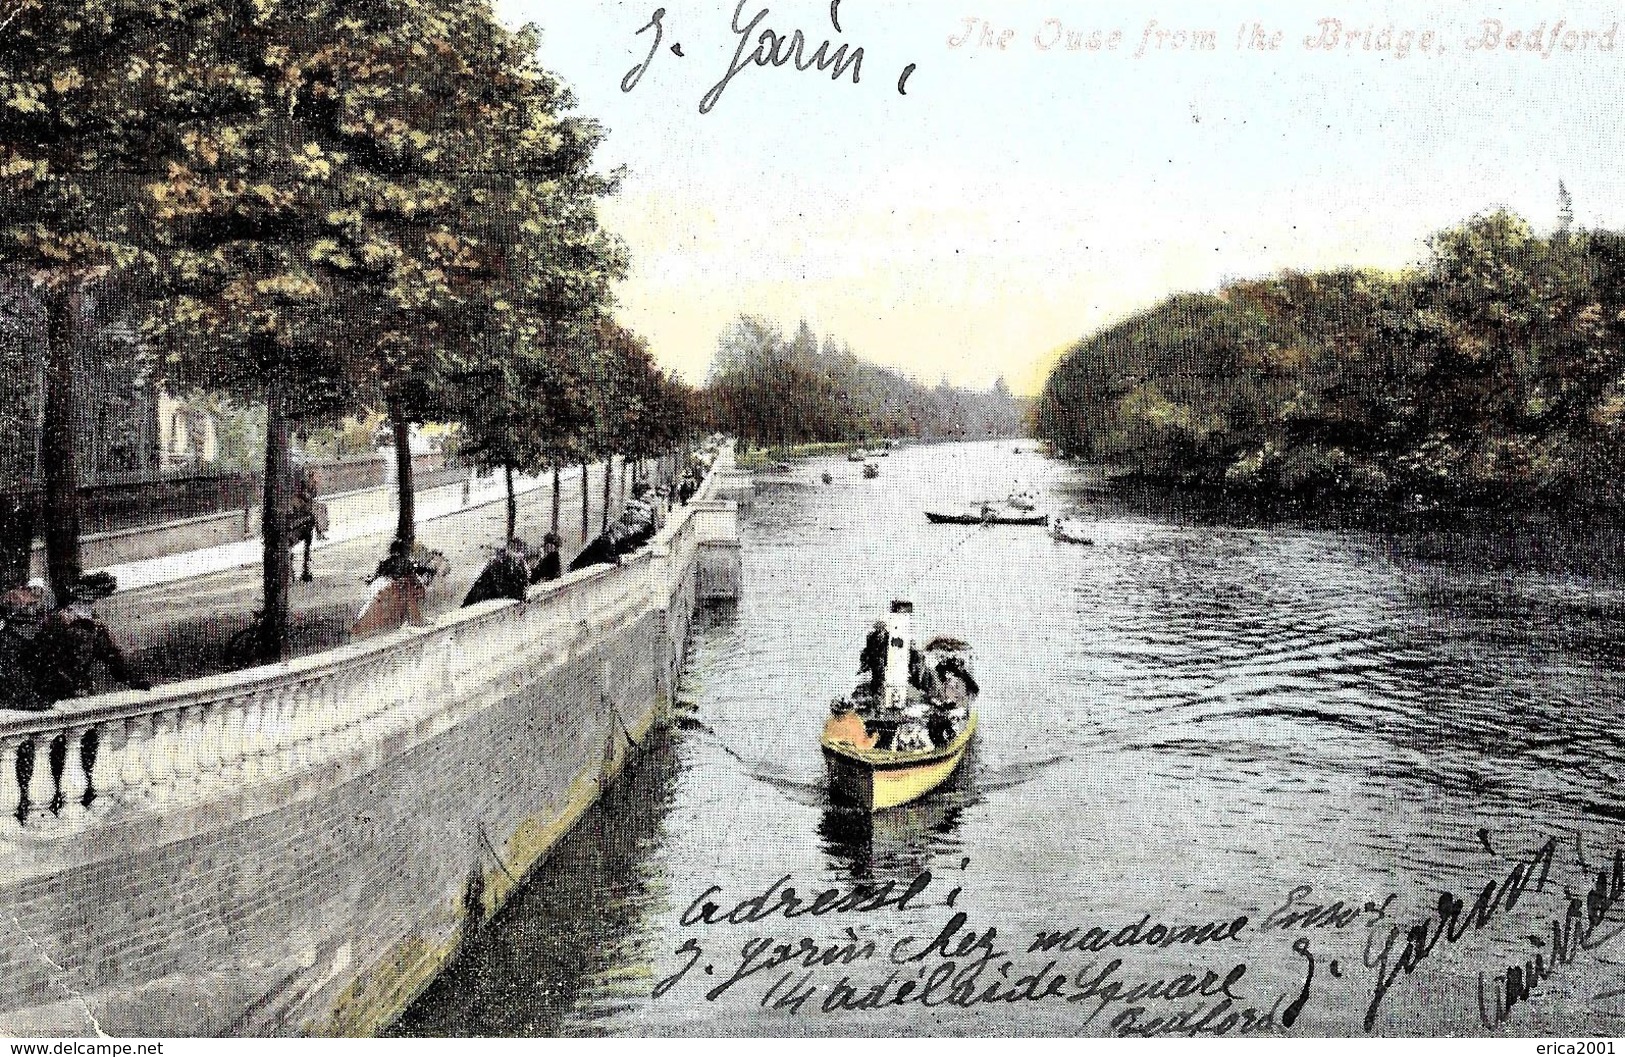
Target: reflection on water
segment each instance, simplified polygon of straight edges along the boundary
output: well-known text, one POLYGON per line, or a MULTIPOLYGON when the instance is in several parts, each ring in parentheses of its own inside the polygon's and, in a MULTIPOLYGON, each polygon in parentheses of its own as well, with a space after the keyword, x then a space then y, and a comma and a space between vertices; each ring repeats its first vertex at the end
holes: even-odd
MULTIPOLYGON (((1442 512, 1396 515, 1299 507, 1266 512, 1149 491, 1107 496, 1079 469, 982 443, 900 450, 872 482, 839 459, 810 460, 778 483, 764 480, 745 522, 745 597, 700 627, 676 725, 612 797, 589 813, 515 900, 401 1022, 401 1033, 832 1034, 1111 1034, 1111 1016, 1088 1003, 889 1009, 828 1016, 761 1003, 766 984, 738 987, 710 1002, 692 980, 653 998, 653 983, 683 967, 679 946, 694 940, 724 969, 754 935, 827 939, 854 925, 885 938, 938 931, 942 907, 852 921, 769 921, 753 927, 684 925, 682 913, 713 885, 719 904, 764 891, 785 876, 802 889, 907 881, 926 869, 964 889, 956 905, 978 927, 994 926, 1019 956, 1040 929, 1250 918, 1249 930, 1225 948, 1135 949, 1122 972, 1166 975, 1245 963, 1244 999, 1264 1009, 1299 994, 1306 960, 1290 943, 1300 937, 1348 971, 1318 975, 1296 1032, 1357 1036, 1372 987, 1364 925, 1278 935, 1261 923, 1302 885, 1319 901, 1392 899, 1385 927, 1422 920, 1443 890, 1471 895, 1548 837, 1564 848, 1551 889, 1458 943, 1444 944, 1386 996, 1375 1030, 1398 1034, 1479 1034, 1478 975, 1523 958, 1563 908, 1560 887, 1589 888, 1580 862, 1594 866, 1625 841, 1625 751, 1615 705, 1625 690, 1625 602, 1620 534, 1605 524, 1562 524, 1542 514, 1496 515, 1470 525, 1442 512), (829 698, 850 688, 864 631, 893 596, 915 601, 920 633, 950 632, 975 644, 982 722, 973 753, 951 783, 921 802, 871 818, 830 804, 817 740, 829 698), (926 525, 921 509, 1008 494, 1030 488, 1055 509, 1080 507, 1096 547, 1059 545, 1040 530, 926 525)), ((1624 940, 1587 953, 1539 988, 1505 1030, 1526 1034, 1616 1033, 1625 1011, 1624 940)))
POLYGON ((390 1031, 392 1037, 457 1034, 518 1035, 595 1034, 598 1020, 627 1012, 648 995, 655 967, 642 926, 649 907, 664 892, 664 881, 652 871, 647 849, 660 838, 661 820, 674 795, 678 759, 669 735, 656 731, 621 780, 582 819, 496 917, 467 942, 458 957, 390 1031))

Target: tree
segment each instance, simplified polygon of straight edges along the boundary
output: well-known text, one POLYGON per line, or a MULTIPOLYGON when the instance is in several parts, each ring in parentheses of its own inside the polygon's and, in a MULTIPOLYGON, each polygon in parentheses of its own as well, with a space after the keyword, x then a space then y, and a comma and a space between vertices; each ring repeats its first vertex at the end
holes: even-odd
POLYGON ((482 464, 504 470, 553 471, 553 532, 558 532, 560 466, 587 457, 594 418, 589 389, 588 340, 612 305, 611 284, 625 274, 625 248, 600 228, 597 201, 616 190, 617 177, 595 174, 590 164, 603 130, 572 112, 574 100, 556 79, 534 65, 535 33, 527 29, 507 37, 507 64, 515 75, 495 78, 490 90, 504 102, 491 119, 487 173, 505 175, 488 179, 475 197, 479 208, 469 219, 485 264, 462 297, 476 338, 486 352, 468 376, 476 383, 458 412, 472 439, 471 449, 482 464))
POLYGON ((179 152, 177 116, 188 109, 201 89, 174 78, 176 38, 183 36, 190 15, 177 5, 158 0, 34 0, 15 9, 0 38, 0 253, 0 266, 34 283, 44 316, 45 385, 41 450, 47 573, 60 599, 81 574, 79 484, 74 423, 79 413, 74 354, 83 342, 83 305, 90 291, 112 273, 140 263, 145 246, 142 226, 135 222, 143 182, 179 152))

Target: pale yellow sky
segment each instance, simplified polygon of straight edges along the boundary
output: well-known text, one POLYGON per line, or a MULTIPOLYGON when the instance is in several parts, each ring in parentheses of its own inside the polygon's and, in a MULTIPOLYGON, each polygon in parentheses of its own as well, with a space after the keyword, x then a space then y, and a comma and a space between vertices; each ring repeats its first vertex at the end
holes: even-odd
POLYGON ((767 28, 865 49, 859 85, 788 67, 744 68, 707 115, 697 107, 733 58, 732 2, 667 0, 662 49, 631 93, 619 82, 647 53, 650 34, 637 35, 656 3, 497 0, 503 17, 543 27, 543 61, 573 84, 583 108, 610 128, 602 160, 630 172, 605 221, 631 245, 635 270, 619 292, 624 321, 648 337, 659 360, 698 381, 726 323, 744 311, 842 336, 861 354, 921 377, 983 387, 1002 373, 1018 391, 1036 391, 1057 349, 1167 294, 1290 267, 1399 266, 1419 258, 1426 234, 1479 210, 1505 204, 1549 226, 1559 178, 1568 181, 1581 224, 1620 224, 1625 28, 1601 51, 1620 15, 1603 6, 1345 4, 1336 49, 1321 48, 1329 29, 1295 3, 1004 3, 981 6, 843 1, 836 34, 827 0, 744 4, 742 22, 768 8, 749 45, 767 28), (1251 23, 1281 34, 1275 49, 1252 50, 1251 23), (1089 50, 1090 32, 1122 32, 1117 50, 1089 50), (1212 30, 1214 50, 1195 50, 1180 30, 1212 30), (956 48, 971 15, 992 23, 986 46, 981 24, 956 48), (1501 20, 1499 45, 1484 48, 1487 17, 1501 20), (906 98, 894 86, 906 64, 915 63, 906 98), (1503 47, 1514 27, 1522 34, 1516 51, 1503 47))

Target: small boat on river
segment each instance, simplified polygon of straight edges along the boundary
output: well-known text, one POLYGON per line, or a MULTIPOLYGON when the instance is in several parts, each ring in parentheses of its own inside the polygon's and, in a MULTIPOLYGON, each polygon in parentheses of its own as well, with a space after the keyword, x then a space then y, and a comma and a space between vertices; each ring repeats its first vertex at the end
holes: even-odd
POLYGON ((925 515, 931 523, 940 524, 973 525, 979 524, 1025 526, 1043 526, 1049 524, 1049 515, 1041 512, 1001 509, 990 504, 962 512, 925 511, 925 515))
POLYGON ((878 622, 865 644, 862 659, 867 680, 849 696, 834 701, 820 741, 834 799, 873 812, 914 801, 942 785, 958 768, 978 728, 974 705, 979 689, 967 666, 969 646, 959 639, 936 637, 922 650, 914 648, 910 631, 912 603, 894 600, 889 621, 878 622))
POLYGON ((1094 541, 1088 533, 1088 525, 1083 518, 1076 516, 1068 516, 1056 519, 1051 529, 1051 536, 1058 542, 1086 545, 1093 545, 1094 541))
POLYGON ((868 452, 865 449, 859 448, 848 453, 847 460, 851 462, 864 462, 870 457, 868 452))
POLYGON ((1033 511, 1037 509, 1038 504, 1036 496, 1030 491, 1024 490, 1011 495, 1007 501, 1011 507, 1024 511, 1033 511))

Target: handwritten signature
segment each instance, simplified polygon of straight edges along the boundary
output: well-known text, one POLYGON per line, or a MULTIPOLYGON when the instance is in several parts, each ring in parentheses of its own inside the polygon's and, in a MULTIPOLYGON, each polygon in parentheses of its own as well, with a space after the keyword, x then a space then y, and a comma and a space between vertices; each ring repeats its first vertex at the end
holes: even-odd
MULTIPOLYGON (((828 72, 832 81, 838 82, 849 73, 854 86, 860 83, 865 50, 827 38, 810 50, 809 38, 798 28, 783 34, 763 24, 770 14, 769 9, 762 6, 748 22, 741 22, 747 0, 738 0, 729 26, 737 39, 734 54, 724 75, 706 91, 699 103, 699 112, 706 115, 715 107, 734 78, 751 65, 781 67, 791 63, 798 71, 828 72)), ((659 53, 666 33, 665 20, 668 10, 662 6, 654 11, 649 21, 636 32, 638 36, 653 30, 649 52, 643 61, 633 66, 622 78, 621 90, 629 93, 636 87, 659 53)), ((918 65, 910 62, 902 71, 897 82, 898 93, 906 96, 906 85, 918 65)), ((840 0, 830 0, 829 18, 835 33, 842 33, 839 17, 840 0)), ((674 42, 669 49, 679 58, 685 57, 680 42, 674 42)))

